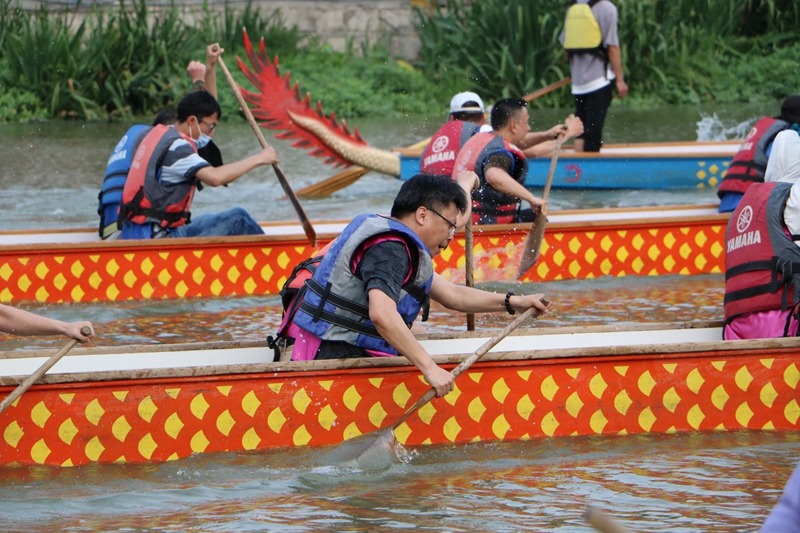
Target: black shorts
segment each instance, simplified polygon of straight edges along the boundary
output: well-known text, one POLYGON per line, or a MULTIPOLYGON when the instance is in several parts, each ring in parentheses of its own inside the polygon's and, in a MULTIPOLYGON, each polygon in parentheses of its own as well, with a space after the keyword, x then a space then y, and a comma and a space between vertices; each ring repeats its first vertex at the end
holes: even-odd
POLYGON ((584 150, 588 152, 599 152, 602 145, 602 131, 607 111, 613 98, 612 88, 613 82, 608 85, 591 93, 579 95, 574 95, 576 107, 575 115, 583 121, 584 129, 584 133, 577 138, 584 140, 584 150))

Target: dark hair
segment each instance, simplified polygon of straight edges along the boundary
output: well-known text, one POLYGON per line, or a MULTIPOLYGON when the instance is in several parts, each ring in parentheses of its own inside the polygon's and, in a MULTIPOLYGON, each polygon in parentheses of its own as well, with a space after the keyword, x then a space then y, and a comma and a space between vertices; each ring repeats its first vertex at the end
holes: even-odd
POLYGON ((483 112, 478 110, 476 111, 465 111, 453 112, 449 115, 455 120, 458 120, 468 122, 472 122, 476 123, 480 122, 483 117, 483 112))
POLYGON ((421 206, 431 209, 440 210, 447 208, 452 202, 460 213, 465 213, 468 201, 466 193, 457 182, 448 176, 425 174, 419 174, 407 180, 403 184, 394 201, 391 212, 392 217, 401 218, 416 211, 421 206))
POLYGON ((790 124, 800 123, 800 95, 793 95, 785 99, 781 107, 781 114, 779 118, 790 124))
POLYGON ((154 120, 152 126, 162 125, 173 125, 177 120, 178 115, 176 111, 171 109, 166 109, 159 112, 159 113, 154 120))
POLYGON ((222 115, 220 106, 216 98, 207 91, 196 91, 188 94, 181 100, 177 107, 177 120, 182 123, 187 121, 189 117, 194 116, 202 119, 211 116, 216 113, 220 119, 222 115))
POLYGON ((498 130, 504 128, 511 120, 516 113, 527 105, 525 101, 519 98, 506 98, 508 99, 503 99, 494 104, 491 113, 491 125, 494 130, 498 130))

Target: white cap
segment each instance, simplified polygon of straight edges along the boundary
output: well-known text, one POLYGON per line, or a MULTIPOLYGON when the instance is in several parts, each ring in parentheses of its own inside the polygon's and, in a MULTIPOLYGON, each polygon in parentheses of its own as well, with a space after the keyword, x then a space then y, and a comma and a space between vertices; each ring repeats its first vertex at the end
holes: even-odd
POLYGON ((463 111, 472 112, 481 111, 479 112, 484 112, 484 105, 480 97, 475 92, 463 92, 457 94, 451 99, 450 106, 450 113, 463 112, 463 111), (479 109, 473 106, 463 107, 463 105, 468 102, 475 102, 479 105, 479 109))

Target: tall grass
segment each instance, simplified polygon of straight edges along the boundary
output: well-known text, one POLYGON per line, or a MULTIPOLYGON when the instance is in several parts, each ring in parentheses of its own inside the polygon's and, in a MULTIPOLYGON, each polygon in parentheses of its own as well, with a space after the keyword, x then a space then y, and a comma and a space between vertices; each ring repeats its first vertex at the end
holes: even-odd
MULTIPOLYGON (((759 56, 771 53, 781 46, 793 45, 800 20, 800 3, 795 0, 613 0, 619 12, 619 33, 626 77, 635 98, 652 99, 668 102, 697 102, 714 98, 721 65, 729 65, 737 60, 757 61, 759 56)), ((421 66, 433 77, 453 70, 457 79, 491 98, 525 94, 568 74, 568 65, 557 39, 563 27, 563 19, 569 3, 562 0, 482 0, 478 2, 448 1, 429 9, 418 7, 418 32, 422 39, 421 66)), ((566 94, 566 89, 538 101, 538 105, 556 106, 566 94)))
POLYGON ((116 10, 92 10, 80 21, 67 11, 51 12, 45 7, 31 13, 20 9, 12 0, 0 0, 0 89, 5 93, 16 91, 30 105, 32 95, 39 101, 41 116, 82 118, 129 117, 150 114, 163 107, 175 104, 190 86, 184 69, 190 60, 204 60, 206 43, 220 41, 232 55, 241 41, 241 28, 247 26, 250 31, 287 51, 296 49, 298 39, 296 29, 286 29, 277 12, 264 15, 250 4, 237 13, 226 5, 222 17, 206 8, 201 14, 196 27, 188 25, 182 11, 173 4, 153 13, 145 0, 131 0, 130 4, 122 2, 116 10))

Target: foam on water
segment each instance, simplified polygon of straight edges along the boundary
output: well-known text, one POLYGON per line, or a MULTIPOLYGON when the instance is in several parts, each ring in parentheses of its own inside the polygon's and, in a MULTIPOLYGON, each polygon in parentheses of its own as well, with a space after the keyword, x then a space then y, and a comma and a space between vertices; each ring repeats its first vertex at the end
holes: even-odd
POLYGON ((701 114, 701 120, 697 122, 697 141, 714 141, 737 140, 743 139, 748 132, 760 117, 756 117, 730 125, 730 121, 722 121, 716 112, 710 116, 706 114, 701 114))

